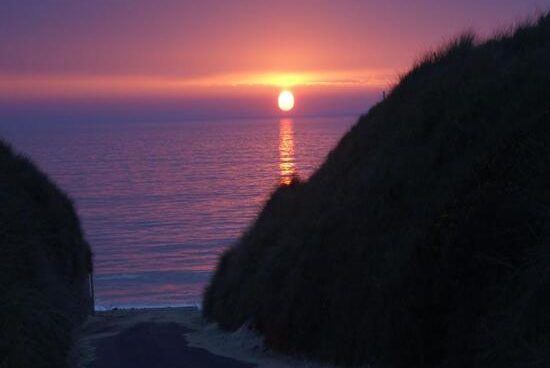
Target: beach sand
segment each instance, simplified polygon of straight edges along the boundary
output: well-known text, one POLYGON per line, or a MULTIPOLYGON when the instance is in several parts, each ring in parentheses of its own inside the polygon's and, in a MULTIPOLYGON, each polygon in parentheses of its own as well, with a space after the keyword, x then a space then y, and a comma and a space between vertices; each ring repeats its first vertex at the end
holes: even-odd
POLYGON ((330 366, 290 357, 274 353, 265 348, 261 338, 244 326, 240 329, 231 333, 220 330, 215 324, 208 324, 202 319, 200 311, 196 308, 185 308, 125 309, 97 312, 95 316, 91 316, 78 332, 76 342, 70 355, 70 365, 76 368, 194 368, 247 368, 251 367, 268 368, 285 368, 289 367, 312 368, 326 368, 330 366))

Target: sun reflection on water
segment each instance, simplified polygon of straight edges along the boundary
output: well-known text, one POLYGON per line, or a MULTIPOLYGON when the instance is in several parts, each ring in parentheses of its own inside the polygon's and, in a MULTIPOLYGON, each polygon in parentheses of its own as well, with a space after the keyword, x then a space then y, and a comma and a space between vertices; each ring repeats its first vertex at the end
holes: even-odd
POLYGON ((292 186, 298 172, 306 180, 354 121, 348 117, 326 118, 281 118, 239 119, 227 121, 167 122, 159 121, 143 123, 121 122, 114 124, 97 124, 92 130, 86 124, 69 124, 46 126, 37 122, 30 125, 0 124, 0 130, 9 141, 32 158, 75 199, 87 237, 93 248, 97 307, 175 306, 201 302, 203 293, 221 254, 238 239, 256 217, 276 184, 292 186))
POLYGON ((280 181, 281 185, 290 185, 296 177, 295 155, 294 148, 294 139, 293 120, 289 118, 282 118, 279 123, 279 147, 280 165, 279 163, 280 171, 280 181))

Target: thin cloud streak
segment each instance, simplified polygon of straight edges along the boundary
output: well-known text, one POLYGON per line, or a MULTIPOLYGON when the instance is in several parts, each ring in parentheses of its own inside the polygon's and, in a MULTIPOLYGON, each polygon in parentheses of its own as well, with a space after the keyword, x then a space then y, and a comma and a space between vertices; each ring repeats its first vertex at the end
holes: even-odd
POLYGON ((393 83, 399 71, 384 69, 371 69, 373 70, 346 71, 295 72, 249 73, 219 75, 199 78, 183 78, 159 76, 127 76, 111 75, 107 76, 65 75, 0 75, 0 98, 39 98, 54 97, 61 98, 95 96, 108 97, 127 96, 196 96, 218 94, 226 92, 247 92, 251 90, 281 88, 309 88, 313 89, 332 88, 359 88, 373 90, 384 89, 393 83))

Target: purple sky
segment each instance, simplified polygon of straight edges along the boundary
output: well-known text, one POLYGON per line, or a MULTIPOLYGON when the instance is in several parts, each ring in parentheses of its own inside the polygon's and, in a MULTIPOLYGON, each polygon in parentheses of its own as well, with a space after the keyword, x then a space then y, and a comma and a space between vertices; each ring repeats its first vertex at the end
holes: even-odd
POLYGON ((363 111, 419 57, 428 50, 444 43, 462 31, 470 29, 485 37, 500 29, 550 9, 550 0, 438 0, 240 1, 218 0, 184 1, 104 0, 91 1, 3 0, 0 5, 0 120, 21 113, 29 106, 37 112, 55 106, 78 106, 79 111, 108 111, 116 106, 117 111, 183 111, 187 116, 230 115, 259 115, 276 113, 276 96, 282 87, 291 88, 296 96, 296 114, 353 113, 363 111))

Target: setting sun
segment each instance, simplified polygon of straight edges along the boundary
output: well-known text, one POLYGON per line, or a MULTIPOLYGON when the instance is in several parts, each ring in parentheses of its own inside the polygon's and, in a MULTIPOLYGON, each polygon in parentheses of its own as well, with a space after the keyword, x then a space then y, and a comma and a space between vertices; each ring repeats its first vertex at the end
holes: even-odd
POLYGON ((278 105, 281 110, 286 112, 292 110, 294 106, 294 98, 293 93, 287 90, 283 90, 279 95, 278 100, 278 105))

